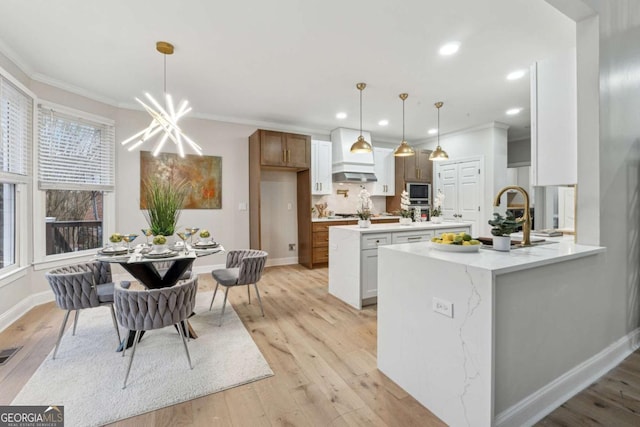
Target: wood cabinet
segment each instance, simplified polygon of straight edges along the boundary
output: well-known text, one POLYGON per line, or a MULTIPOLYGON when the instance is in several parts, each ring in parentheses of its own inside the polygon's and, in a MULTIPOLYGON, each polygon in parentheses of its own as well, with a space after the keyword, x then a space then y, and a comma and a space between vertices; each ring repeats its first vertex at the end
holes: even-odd
POLYGON ((425 182, 432 183, 432 161, 428 160, 432 151, 426 150, 416 150, 416 154, 413 156, 399 158, 404 161, 404 178, 405 182, 425 182))
MULTIPOLYGON (((328 263, 329 235, 329 227, 343 225, 356 225, 358 220, 346 220, 344 221, 320 221, 312 223, 312 236, 311 240, 312 242, 312 267, 324 266, 328 263)), ((373 222, 377 224, 384 223, 398 223, 398 218, 383 219, 373 219, 373 222)))
POLYGON ((406 182, 432 182, 433 168, 433 162, 429 160, 431 150, 416 150, 416 155, 407 157, 394 157, 395 167, 395 180, 394 184, 395 188, 395 194, 389 195, 386 200, 386 211, 392 213, 400 211, 401 192, 406 189, 406 182))
POLYGON ((395 195, 395 158, 393 154, 394 150, 389 148, 373 147, 374 163, 374 170, 377 180, 373 185, 371 193, 372 196, 391 196, 395 195))
POLYGON ((260 141, 260 166, 273 167, 302 168, 309 168, 311 164, 311 136, 264 130, 258 130, 256 132, 260 141))
POLYGON ((249 226, 250 248, 255 249, 262 249, 261 232, 261 182, 263 170, 279 170, 296 173, 296 194, 298 233, 298 262, 303 265, 311 267, 312 248, 311 243, 311 179, 309 167, 311 160, 311 136, 264 130, 257 130, 249 138, 249 226))
POLYGON ((321 141, 313 140, 311 144, 311 182, 312 184, 311 191, 313 195, 330 195, 332 191, 332 177, 331 173, 332 149, 332 143, 329 141, 321 141))

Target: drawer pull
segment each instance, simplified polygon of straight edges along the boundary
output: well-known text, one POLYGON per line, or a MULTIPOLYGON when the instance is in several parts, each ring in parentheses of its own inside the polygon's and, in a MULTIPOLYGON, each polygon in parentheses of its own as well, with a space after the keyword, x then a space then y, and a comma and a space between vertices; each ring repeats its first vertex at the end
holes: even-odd
POLYGON ((413 237, 408 237, 407 240, 420 240, 423 238, 419 236, 415 236, 413 237))

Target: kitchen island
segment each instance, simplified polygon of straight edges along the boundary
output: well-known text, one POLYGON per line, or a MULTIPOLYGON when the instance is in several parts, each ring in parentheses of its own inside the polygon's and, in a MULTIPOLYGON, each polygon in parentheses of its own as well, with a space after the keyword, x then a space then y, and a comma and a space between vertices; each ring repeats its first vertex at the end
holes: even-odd
POLYGON ((473 253, 442 252, 432 247, 432 243, 390 245, 379 248, 378 307, 378 368, 447 424, 457 426, 530 425, 547 410, 561 404, 570 392, 574 392, 586 361, 598 357, 599 348, 594 346, 591 334, 602 334, 606 311, 596 309, 607 301, 608 287, 601 275, 605 249, 562 241, 503 252, 486 249, 473 253))
POLYGON ((364 305, 375 304, 377 299, 378 266, 377 265, 378 247, 398 243, 414 243, 430 241, 433 236, 446 232, 470 232, 470 224, 461 222, 445 222, 438 224, 427 222, 415 222, 408 225, 402 225, 398 223, 382 224, 373 224, 368 228, 361 228, 357 225, 341 226, 333 226, 329 228, 329 293, 358 309, 364 305))

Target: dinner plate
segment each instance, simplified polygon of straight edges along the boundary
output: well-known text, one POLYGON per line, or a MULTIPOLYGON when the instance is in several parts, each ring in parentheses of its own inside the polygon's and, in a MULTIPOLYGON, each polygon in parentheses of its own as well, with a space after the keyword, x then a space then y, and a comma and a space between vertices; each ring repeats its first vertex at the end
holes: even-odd
POLYGON ((480 244, 476 245, 465 245, 443 244, 431 242, 431 247, 437 250, 451 252, 467 252, 465 253, 474 252, 478 252, 481 246, 480 244))
POLYGON ((193 245, 197 248, 202 249, 211 248, 215 248, 219 246, 219 243, 211 241, 212 242, 197 242, 193 245))
POLYGON ((179 253, 178 252, 170 250, 169 250, 162 252, 158 253, 150 252, 143 254, 143 257, 153 259, 158 259, 171 257, 175 256, 179 253))
POLYGON ((128 250, 127 248, 119 249, 107 248, 103 248, 105 249, 98 250, 98 254, 103 255, 112 256, 123 255, 128 254, 128 250))

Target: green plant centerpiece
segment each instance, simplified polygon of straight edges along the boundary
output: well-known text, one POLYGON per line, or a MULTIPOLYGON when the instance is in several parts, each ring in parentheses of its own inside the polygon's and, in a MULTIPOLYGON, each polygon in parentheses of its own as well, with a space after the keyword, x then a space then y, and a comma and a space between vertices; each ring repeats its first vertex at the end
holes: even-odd
POLYGON ((504 217, 498 213, 494 213, 494 218, 487 223, 492 226, 491 231, 492 236, 508 236, 513 233, 516 232, 519 227, 525 223, 524 219, 520 218, 516 218, 511 210, 505 212, 506 217, 504 217))
POLYGON ((143 196, 146 203, 146 207, 143 213, 154 236, 170 236, 174 234, 179 216, 187 196, 187 188, 184 182, 180 182, 176 183, 170 180, 162 180, 159 178, 151 178, 143 181, 143 196))

